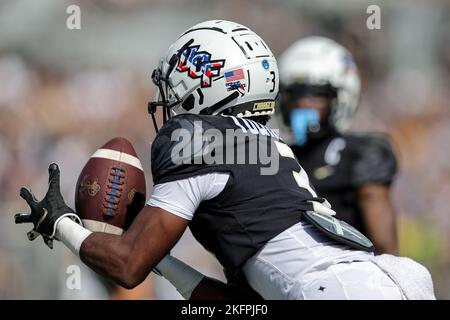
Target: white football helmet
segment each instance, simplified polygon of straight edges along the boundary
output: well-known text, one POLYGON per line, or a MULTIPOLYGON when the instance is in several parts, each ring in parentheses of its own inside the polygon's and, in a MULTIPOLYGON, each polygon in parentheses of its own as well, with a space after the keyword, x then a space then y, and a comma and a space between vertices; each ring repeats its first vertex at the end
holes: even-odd
POLYGON ((338 130, 342 132, 350 126, 351 121, 359 103, 360 89, 361 85, 357 68, 350 53, 342 46, 336 42, 327 38, 314 36, 305 38, 296 42, 283 53, 279 60, 279 64, 281 77, 280 82, 283 88, 288 88, 295 85, 330 86, 336 91, 336 97, 332 103, 328 122, 338 130))
POLYGON ((273 54, 265 42, 256 34, 247 27, 233 22, 221 20, 213 20, 198 24, 185 31, 170 47, 166 55, 161 59, 159 67, 153 71, 153 82, 159 87, 159 95, 157 101, 149 103, 149 111, 152 115, 158 106, 165 107, 164 115, 187 113, 202 114, 230 114, 242 117, 273 114, 275 99, 278 93, 279 79, 277 64, 273 54))

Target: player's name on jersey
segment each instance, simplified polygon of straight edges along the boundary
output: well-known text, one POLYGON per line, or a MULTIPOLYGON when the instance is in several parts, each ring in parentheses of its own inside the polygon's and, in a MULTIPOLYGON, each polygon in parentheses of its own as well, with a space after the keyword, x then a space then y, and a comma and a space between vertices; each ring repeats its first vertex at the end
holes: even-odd
POLYGON ((235 117, 231 117, 235 124, 234 128, 219 129, 204 125, 202 121, 193 121, 193 128, 188 129, 184 128, 180 128, 172 131, 171 136, 172 147, 171 150, 171 159, 174 164, 196 164, 219 165, 225 164, 240 165, 261 165, 261 175, 273 175, 277 173, 279 169, 279 159, 280 155, 277 149, 277 145, 272 141, 279 141, 279 136, 277 130, 269 128, 254 121, 246 119, 239 119, 235 117))

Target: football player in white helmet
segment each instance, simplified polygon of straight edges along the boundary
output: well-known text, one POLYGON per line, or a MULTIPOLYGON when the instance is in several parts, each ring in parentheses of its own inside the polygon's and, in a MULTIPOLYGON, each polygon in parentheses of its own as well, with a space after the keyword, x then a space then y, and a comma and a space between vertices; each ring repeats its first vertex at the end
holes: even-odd
POLYGON ((181 35, 176 42, 171 45, 166 55, 161 59, 159 67, 154 71, 152 77, 159 90, 158 100, 150 104, 150 112, 155 111, 157 106, 161 106, 174 115, 185 113, 205 115, 215 115, 219 114, 232 115, 239 117, 246 117, 272 114, 274 110, 274 102, 278 92, 278 70, 275 58, 263 39, 246 27, 224 21, 206 22, 193 27, 181 35), (255 108, 254 103, 261 103, 255 108))
MULTIPOLYGON (((127 288, 131 288, 143 281, 153 269, 174 284, 183 297, 191 299, 237 298, 243 295, 268 299, 401 299, 408 296, 373 260, 372 243, 356 229, 333 217, 334 213, 325 199, 318 197, 290 149, 273 130, 264 125, 273 111, 278 89, 278 71, 275 58, 265 42, 247 27, 230 21, 214 20, 196 25, 184 32, 172 46, 152 76, 159 89, 159 98, 148 106, 152 115, 161 106, 167 120, 152 143, 152 169, 154 188, 147 204, 122 236, 89 231, 76 223, 77 214, 65 204, 59 190, 59 169, 54 163, 50 167, 50 185, 46 197, 39 203, 25 187, 20 193, 31 207, 31 214, 16 214, 16 223, 29 222, 34 224, 33 233, 42 234, 47 244, 56 239, 61 241, 93 269, 127 288), (231 282, 226 284, 207 277, 168 254, 188 226, 197 240, 219 260, 231 282), (254 154, 270 145, 271 164, 277 163, 276 171, 266 172, 268 163, 254 154), (250 156, 253 160, 237 161, 242 155, 250 156)), ((415 267, 414 263, 407 262, 400 265, 415 267)), ((428 281, 428 272, 421 270, 428 281)))
POLYGON ((397 254, 396 217, 389 198, 390 185, 396 172, 396 159, 388 140, 379 134, 346 133, 358 105, 361 85, 357 67, 351 55, 343 46, 328 38, 313 36, 298 40, 282 54, 279 60, 283 101, 281 106, 284 123, 290 127, 294 138, 293 151, 300 159, 318 193, 329 201, 339 217, 367 235, 373 242, 378 253, 397 254))

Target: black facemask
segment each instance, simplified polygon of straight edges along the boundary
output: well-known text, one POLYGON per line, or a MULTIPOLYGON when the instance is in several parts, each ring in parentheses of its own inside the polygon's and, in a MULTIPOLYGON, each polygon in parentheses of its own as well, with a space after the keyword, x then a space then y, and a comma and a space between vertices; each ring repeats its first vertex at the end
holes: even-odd
POLYGON ((183 45, 171 58, 169 62, 169 67, 165 75, 160 67, 154 70, 152 74, 152 80, 154 84, 158 87, 159 93, 159 97, 158 101, 152 101, 148 103, 148 111, 151 116, 156 132, 158 132, 158 126, 156 120, 155 114, 158 106, 163 108, 163 124, 170 118, 170 109, 175 106, 183 102, 178 96, 173 89, 170 83, 169 78, 171 74, 175 68, 180 58, 182 53, 193 43, 194 39, 191 39, 183 45))

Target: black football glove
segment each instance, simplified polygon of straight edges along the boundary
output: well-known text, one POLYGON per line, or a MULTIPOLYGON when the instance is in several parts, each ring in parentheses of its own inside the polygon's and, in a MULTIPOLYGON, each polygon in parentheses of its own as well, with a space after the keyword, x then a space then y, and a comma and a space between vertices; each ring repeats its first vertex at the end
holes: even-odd
POLYGON ((43 199, 39 202, 28 188, 24 187, 20 188, 20 196, 27 202, 31 209, 31 214, 25 214, 19 213, 15 215, 15 223, 33 223, 34 227, 32 230, 27 233, 28 239, 31 241, 42 235, 45 243, 52 249, 53 247, 53 241, 56 231, 56 223, 64 217, 69 217, 81 225, 81 220, 75 213, 75 211, 66 205, 60 191, 60 173, 58 165, 53 162, 49 167, 49 187, 47 193, 43 199))

